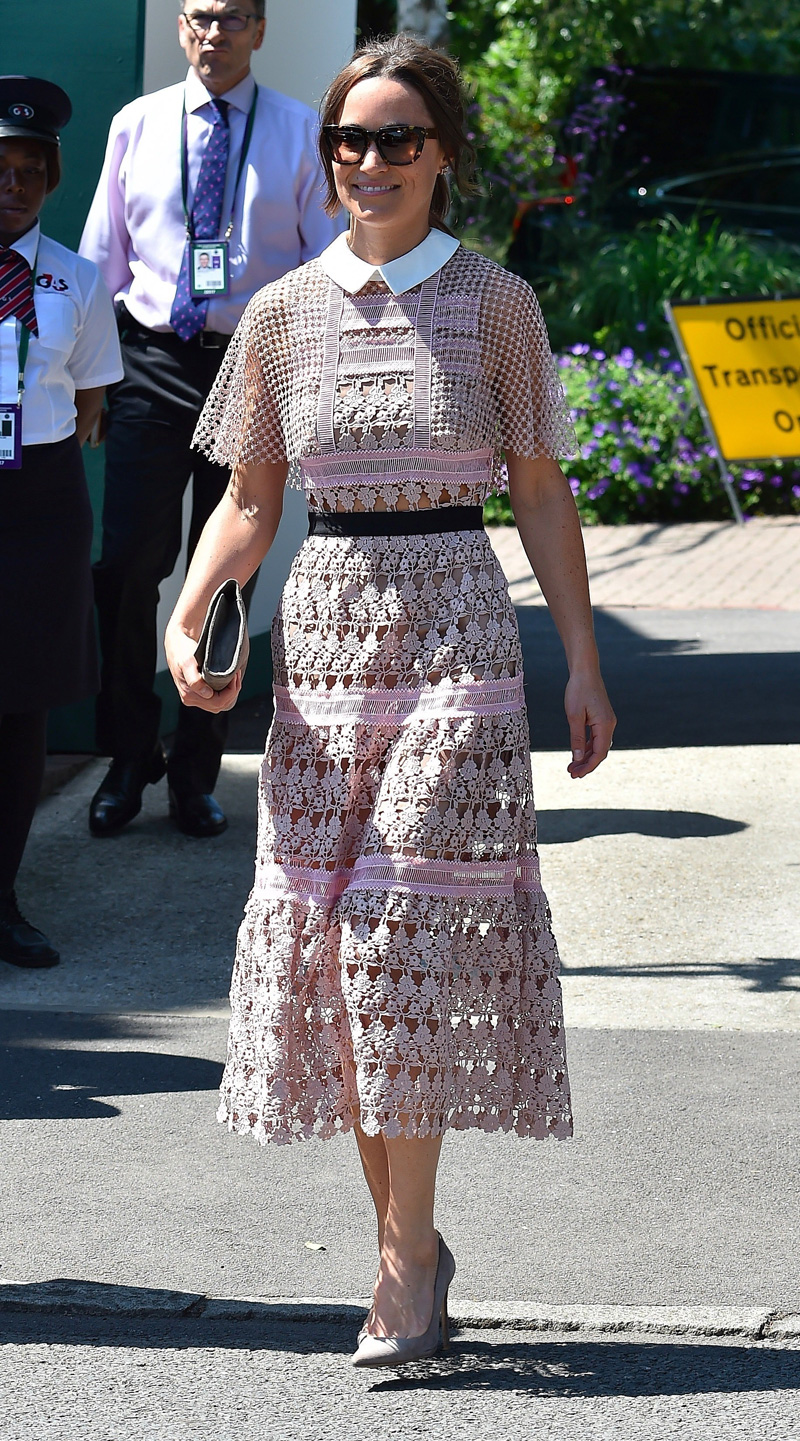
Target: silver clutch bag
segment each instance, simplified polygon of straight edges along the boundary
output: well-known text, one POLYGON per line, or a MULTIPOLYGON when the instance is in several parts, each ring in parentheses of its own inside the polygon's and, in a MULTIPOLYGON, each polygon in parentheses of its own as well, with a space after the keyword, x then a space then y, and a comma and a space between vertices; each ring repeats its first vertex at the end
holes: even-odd
POLYGON ((249 654, 249 641, 246 611, 240 587, 236 579, 228 579, 214 594, 208 608, 195 654, 203 679, 215 691, 221 691, 231 682, 237 670, 244 671, 249 654))

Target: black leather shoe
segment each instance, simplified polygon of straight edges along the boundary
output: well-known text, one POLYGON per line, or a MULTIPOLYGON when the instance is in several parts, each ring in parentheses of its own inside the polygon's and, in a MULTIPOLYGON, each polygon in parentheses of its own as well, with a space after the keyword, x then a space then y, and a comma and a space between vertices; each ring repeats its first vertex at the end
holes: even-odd
POLYGON ((199 838, 206 838, 221 834, 227 828, 228 822, 226 817, 213 795, 194 792, 177 792, 170 787, 169 792, 169 812, 177 827, 185 834, 199 838))
POLYGON ((163 748, 159 743, 152 756, 145 761, 139 760, 130 761, 117 759, 112 760, 106 776, 91 801, 89 815, 89 828, 92 834, 99 837, 117 834, 140 812, 145 785, 157 783, 166 774, 166 757, 163 748))
POLYGON ((19 910, 14 891, 0 899, 0 960, 24 968, 42 968, 53 967, 59 963, 59 954, 40 931, 26 921, 19 910))

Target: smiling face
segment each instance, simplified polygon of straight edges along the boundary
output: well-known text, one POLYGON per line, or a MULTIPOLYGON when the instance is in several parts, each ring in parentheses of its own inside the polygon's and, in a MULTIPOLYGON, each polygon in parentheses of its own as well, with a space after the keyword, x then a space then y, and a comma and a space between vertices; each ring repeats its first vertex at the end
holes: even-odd
POLYGON ((0 243, 10 246, 35 225, 48 191, 48 173, 46 156, 43 143, 36 140, 9 137, 0 139, 0 243))
POLYGON ((251 0, 185 0, 184 10, 179 17, 179 40, 190 64, 211 94, 222 95, 246 76, 249 71, 252 53, 261 47, 265 30, 265 20, 257 16, 251 0), (247 25, 239 31, 222 30, 217 22, 208 23, 211 17, 227 16, 247 17, 247 25))
MULTIPOLYGON (((437 176, 448 162, 438 139, 427 138, 420 156, 412 165, 394 166, 383 160, 373 142, 360 162, 353 164, 333 164, 337 195, 351 217, 351 247, 366 260, 380 263, 405 253, 421 242, 428 233, 431 197, 437 176)), ((410 125, 433 129, 433 122, 422 97, 414 87, 402 81, 380 77, 359 81, 348 93, 337 124, 359 126, 372 132, 389 125, 410 125)))

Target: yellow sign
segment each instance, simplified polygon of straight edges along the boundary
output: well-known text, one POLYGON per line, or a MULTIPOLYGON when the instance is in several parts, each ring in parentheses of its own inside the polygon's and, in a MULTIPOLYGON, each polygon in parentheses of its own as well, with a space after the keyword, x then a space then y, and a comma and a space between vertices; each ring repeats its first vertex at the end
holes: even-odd
POLYGON ((800 456, 800 295, 791 298, 676 303, 667 309, 684 361, 694 380, 721 456, 727 461, 800 456))

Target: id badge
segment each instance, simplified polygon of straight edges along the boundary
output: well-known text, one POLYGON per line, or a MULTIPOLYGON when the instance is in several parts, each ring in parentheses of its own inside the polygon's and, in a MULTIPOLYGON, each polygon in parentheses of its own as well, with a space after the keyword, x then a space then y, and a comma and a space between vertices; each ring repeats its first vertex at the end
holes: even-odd
POLYGON ((191 241, 189 248, 190 278, 191 294, 193 298, 208 298, 214 296, 228 296, 229 290, 228 243, 224 240, 191 241))
POLYGON ((22 421, 22 408, 20 404, 0 404, 0 468, 20 469, 22 464, 21 447, 22 421))

